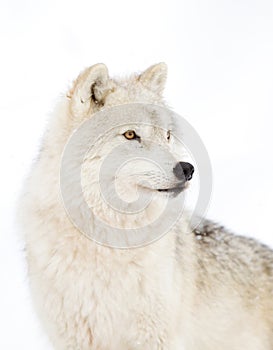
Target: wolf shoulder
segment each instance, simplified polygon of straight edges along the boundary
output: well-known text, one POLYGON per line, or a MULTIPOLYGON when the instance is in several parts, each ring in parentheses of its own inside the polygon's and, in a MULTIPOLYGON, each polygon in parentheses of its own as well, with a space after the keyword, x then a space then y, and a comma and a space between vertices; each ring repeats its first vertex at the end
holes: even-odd
POLYGON ((205 273, 213 269, 217 276, 217 272, 226 277, 229 275, 234 281, 243 285, 253 285, 258 286, 260 282, 264 287, 269 284, 273 298, 273 250, 255 239, 234 234, 224 227, 210 220, 205 220, 196 227, 192 229, 192 235, 196 252, 196 260, 201 270, 205 273))
POLYGON ((198 333, 198 337, 195 337, 196 346, 194 348, 212 349, 219 348, 219 344, 222 344, 222 349, 230 348, 235 349, 241 349, 248 343, 250 349, 273 349, 273 251, 268 247, 251 238, 234 235, 222 226, 209 220, 205 220, 197 227, 193 226, 191 231, 192 245, 189 252, 182 239, 177 238, 177 258, 182 271, 186 276, 184 289, 189 290, 190 297, 187 301, 190 306, 189 324, 193 325, 192 334, 198 333), (232 343, 231 347, 226 346, 232 343))
POLYGON ((259 310, 263 317, 268 319, 273 335, 273 250, 254 239, 233 234, 223 226, 209 220, 204 220, 199 226, 192 229, 192 233, 195 271, 195 284, 197 293, 201 292, 202 296, 209 299, 221 296, 226 297, 226 299, 233 298, 241 300, 241 305, 249 311, 254 310, 259 310))

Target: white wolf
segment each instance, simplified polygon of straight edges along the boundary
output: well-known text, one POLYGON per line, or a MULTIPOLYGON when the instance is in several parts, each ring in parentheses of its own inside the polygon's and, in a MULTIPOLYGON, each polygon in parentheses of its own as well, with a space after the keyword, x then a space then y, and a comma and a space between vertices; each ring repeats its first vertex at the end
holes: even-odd
MULTIPOLYGON (((162 63, 151 67, 141 74, 123 80, 109 78, 106 66, 102 64, 92 66, 79 75, 72 88, 59 104, 46 132, 40 154, 25 185, 25 192, 20 203, 19 211, 25 237, 30 284, 36 309, 55 349, 88 350, 152 350, 156 349, 183 350, 273 350, 273 251, 251 239, 232 235, 216 224, 206 221, 189 235, 185 233, 190 229, 186 216, 169 232, 154 243, 134 249, 115 249, 97 244, 79 232, 67 216, 60 193, 59 175, 63 151, 70 136, 79 125, 101 109, 127 103, 144 103, 164 106, 162 95, 167 73, 166 65, 162 63)), ((85 157, 82 169, 82 185, 85 198, 96 214, 108 222, 114 222, 127 229, 129 217, 110 210, 101 199, 97 179, 98 168, 105 158, 109 148, 128 141, 145 149, 145 137, 156 138, 159 143, 169 148, 177 162, 170 165, 169 176, 162 178, 155 176, 150 180, 151 188, 138 187, 138 191, 156 191, 157 203, 141 216, 141 221, 151 217, 160 207, 167 195, 182 191, 192 176, 193 166, 178 156, 172 141, 172 131, 166 123, 167 133, 156 131, 152 127, 139 128, 129 125, 111 134, 96 148, 92 157, 85 157)), ((130 197, 138 183, 134 176, 135 172, 149 173, 141 162, 136 169, 128 168, 122 175, 120 194, 130 197)), ((94 224, 91 230, 96 231, 94 224)))

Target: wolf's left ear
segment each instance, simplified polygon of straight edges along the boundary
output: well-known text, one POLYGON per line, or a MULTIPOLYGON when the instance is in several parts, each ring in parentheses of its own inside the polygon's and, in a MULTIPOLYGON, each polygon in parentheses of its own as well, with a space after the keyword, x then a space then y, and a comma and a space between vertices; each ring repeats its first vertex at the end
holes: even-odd
POLYGON ((144 86, 153 91, 161 95, 164 89, 167 77, 167 66, 164 62, 153 65, 146 70, 139 76, 139 80, 144 86))
POLYGON ((82 71, 74 83, 72 88, 67 95, 68 98, 71 99, 71 108, 74 115, 81 115, 87 113, 94 104, 99 106, 103 105, 104 100, 106 96, 109 91, 109 82, 108 70, 105 65, 100 63, 92 66, 82 71))

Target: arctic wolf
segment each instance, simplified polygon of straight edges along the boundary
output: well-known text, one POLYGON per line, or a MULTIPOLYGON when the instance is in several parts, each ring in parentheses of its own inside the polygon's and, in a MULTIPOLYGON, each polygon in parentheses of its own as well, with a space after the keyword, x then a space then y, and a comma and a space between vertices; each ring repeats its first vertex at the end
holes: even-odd
MULTIPOLYGON (((141 74, 136 74, 126 79, 113 79, 109 77, 107 67, 103 64, 94 65, 81 73, 58 105, 45 134, 40 154, 26 183, 19 211, 25 238, 30 284, 34 303, 43 325, 55 349, 88 350, 232 350, 273 350, 273 252, 265 246, 251 239, 232 235, 221 226, 205 220, 197 227, 191 228, 186 213, 169 232, 151 244, 132 249, 117 249, 98 244, 81 232, 73 223, 68 215, 60 194, 60 169, 65 146, 73 133, 85 121, 92 118, 96 113, 118 105, 136 103, 164 106, 162 95, 167 73, 166 64, 160 63, 149 68, 141 74)), ((122 125, 114 134, 110 132, 91 157, 87 152, 82 165, 82 181, 83 195, 96 215, 108 223, 112 222, 127 230, 127 224, 132 225, 129 216, 106 206, 99 192, 96 174, 106 156, 105 149, 109 151, 109 142, 113 146, 126 145, 145 150, 146 138, 155 139, 175 154, 173 163, 169 165, 169 175, 163 178, 156 176, 142 188, 134 175, 142 171, 147 175, 144 164, 138 164, 135 169, 129 168, 122 174, 121 195, 129 196, 137 185, 140 194, 149 191, 155 193, 159 208, 167 197, 170 202, 186 192, 194 172, 194 165, 172 150, 172 128, 156 133, 153 128, 140 128, 122 125)), ((147 216, 153 216, 158 209, 156 205, 147 216)), ((96 233, 97 225, 90 223, 92 233, 96 233)), ((78 201, 71 190, 71 203, 78 201)))

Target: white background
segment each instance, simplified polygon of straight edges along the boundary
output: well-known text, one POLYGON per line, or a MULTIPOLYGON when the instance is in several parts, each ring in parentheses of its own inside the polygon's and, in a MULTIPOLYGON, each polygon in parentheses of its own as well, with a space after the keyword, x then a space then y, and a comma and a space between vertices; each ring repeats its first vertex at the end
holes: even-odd
POLYGON ((1 229, 0 256, 0 349, 50 349, 33 312, 28 291, 21 242, 17 239, 14 221, 15 202, 22 184, 22 180, 36 154, 47 116, 54 107, 54 101, 83 68, 98 62, 105 62, 113 76, 142 70, 156 62, 165 61, 169 67, 169 76, 165 96, 170 105, 193 125, 202 138, 209 152, 213 166, 214 190, 208 216, 224 224, 235 232, 255 237, 273 247, 272 209, 273 149, 273 2, 265 0, 226 0, 188 1, 184 0, 92 1, 11 1, 1 2, 0 15, 1 41, 0 90, 0 104, 1 118, 0 139, 1 175, 0 190, 1 229))

